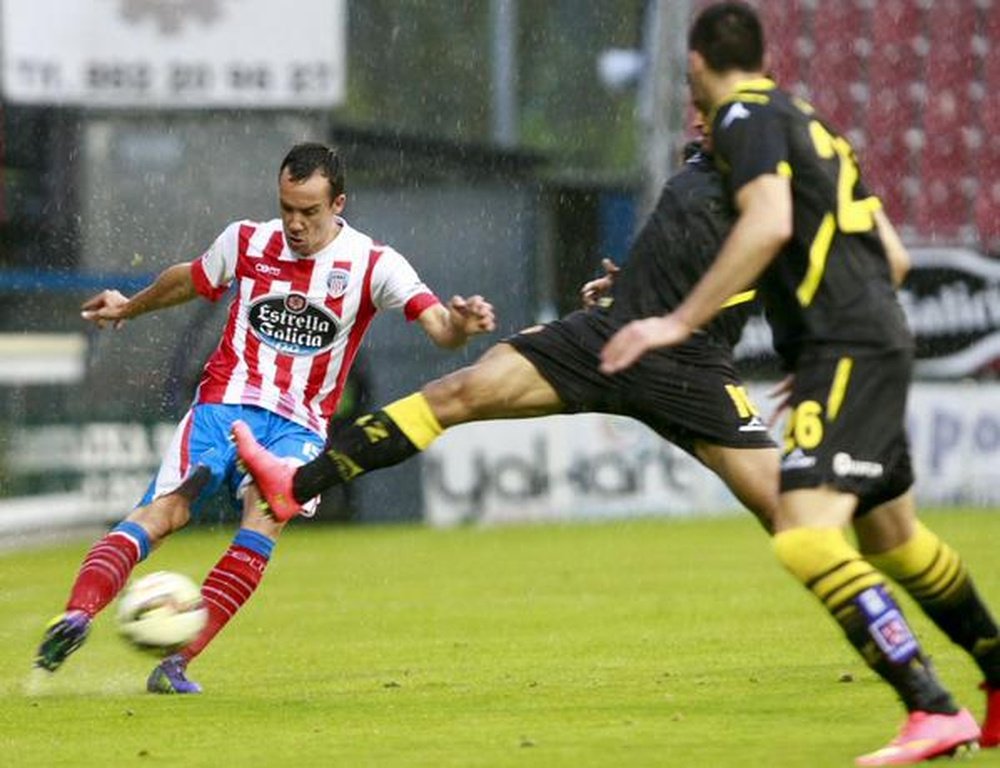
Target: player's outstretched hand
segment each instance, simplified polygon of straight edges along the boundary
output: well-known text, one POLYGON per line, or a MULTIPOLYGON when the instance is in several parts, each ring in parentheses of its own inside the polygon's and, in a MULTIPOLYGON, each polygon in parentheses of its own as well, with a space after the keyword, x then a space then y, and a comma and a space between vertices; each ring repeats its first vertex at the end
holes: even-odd
POLYGON ((647 318, 630 322, 612 336, 601 352, 600 372, 607 374, 614 374, 631 366, 644 354, 653 349, 680 344, 689 338, 692 332, 691 328, 674 314, 647 318))
POLYGON ((596 305, 612 288, 616 275, 620 272, 620 268, 611 259, 603 258, 601 264, 605 271, 604 275, 588 282, 583 285, 580 291, 582 304, 586 308, 590 308, 596 305))
POLYGON ((84 302, 81 308, 81 317, 85 320, 92 322, 102 329, 111 324, 116 329, 120 328, 125 322, 124 307, 129 299, 117 290, 107 289, 84 302))
POLYGON ((451 298, 448 305, 453 324, 462 329, 466 336, 470 336, 493 331, 496 327, 495 316, 493 306, 480 295, 476 295, 466 298, 456 295, 451 298))

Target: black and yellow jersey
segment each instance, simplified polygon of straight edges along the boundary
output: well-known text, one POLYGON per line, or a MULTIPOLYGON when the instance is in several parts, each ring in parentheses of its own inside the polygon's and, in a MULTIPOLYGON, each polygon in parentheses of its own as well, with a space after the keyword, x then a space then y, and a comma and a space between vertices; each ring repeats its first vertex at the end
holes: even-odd
MULTIPOLYGON (((734 214, 721 178, 709 156, 697 150, 686 160, 682 169, 667 181, 653 211, 631 246, 627 260, 614 285, 609 316, 617 324, 623 325, 632 320, 666 314, 676 308, 712 264, 734 220, 734 214)), ((738 341, 749 314, 753 292, 749 291, 731 299, 727 307, 697 337, 731 348, 738 341)))
POLYGON ((744 185, 765 174, 778 174, 790 178, 793 207, 793 237, 760 278, 758 289, 774 334, 775 348, 790 366, 805 348, 828 344, 889 349, 912 347, 912 338, 892 285, 887 258, 873 218, 881 203, 868 193, 861 180, 857 161, 850 145, 816 115, 810 105, 783 92, 768 78, 742 82, 738 90, 717 109, 711 120, 715 159, 733 198, 744 185))

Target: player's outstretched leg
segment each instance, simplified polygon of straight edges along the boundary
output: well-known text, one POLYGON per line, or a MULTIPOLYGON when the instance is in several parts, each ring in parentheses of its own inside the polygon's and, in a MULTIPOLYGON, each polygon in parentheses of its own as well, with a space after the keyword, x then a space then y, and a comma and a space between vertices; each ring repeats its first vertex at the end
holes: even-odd
POLYGON ((942 756, 955 754, 962 751, 974 750, 977 746, 980 732, 978 725, 967 709, 962 709, 954 714, 943 714, 911 711, 898 736, 884 748, 857 758, 856 765, 863 766, 910 765, 942 756))
POLYGON ((232 434, 240 459, 253 478, 272 515, 280 522, 287 521, 302 511, 302 504, 295 498, 292 488, 295 468, 271 454, 256 441, 250 428, 246 423, 238 420, 233 423, 232 434))
POLYGON ((71 653, 77 650, 87 638, 93 617, 115 598, 126 583, 135 565, 147 556, 151 546, 150 537, 142 527, 134 522, 127 521, 119 524, 91 547, 80 568, 67 602, 65 612, 58 615, 49 622, 35 656, 34 666, 52 672, 56 671, 71 653))
POLYGON ((186 673, 188 659, 178 653, 166 658, 152 671, 147 680, 147 691, 160 694, 195 694, 203 692, 201 686, 196 682, 187 678, 186 673))
POLYGON ((234 422, 232 432, 240 458, 254 479, 274 518, 282 522, 301 512, 302 504, 332 486, 348 482, 369 471, 395 465, 423 451, 444 431, 424 393, 415 393, 387 405, 383 410, 364 415, 330 435, 325 451, 319 457, 296 469, 292 469, 272 455, 255 440, 251 431, 242 421, 234 422))

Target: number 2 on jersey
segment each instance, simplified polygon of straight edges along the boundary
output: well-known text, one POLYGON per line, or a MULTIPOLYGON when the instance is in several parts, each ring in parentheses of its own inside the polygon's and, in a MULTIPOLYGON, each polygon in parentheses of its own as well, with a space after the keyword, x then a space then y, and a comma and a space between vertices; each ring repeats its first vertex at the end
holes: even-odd
POLYGON ((858 181, 860 173, 849 143, 842 137, 832 135, 817 119, 809 122, 809 133, 818 156, 822 159, 838 159, 836 212, 828 212, 824 217, 809 249, 809 265, 803 280, 797 290, 797 298, 802 306, 808 306, 812 301, 819 287, 836 231, 850 234, 870 231, 875 226, 872 199, 854 200, 854 188, 858 181))
POLYGON ((855 200, 853 196, 854 188, 859 178, 860 173, 849 143, 842 137, 832 135, 818 120, 812 120, 809 125, 810 134, 818 156, 824 159, 838 158, 839 163, 837 183, 837 224, 840 231, 846 233, 858 233, 870 231, 875 225, 870 200, 855 200))

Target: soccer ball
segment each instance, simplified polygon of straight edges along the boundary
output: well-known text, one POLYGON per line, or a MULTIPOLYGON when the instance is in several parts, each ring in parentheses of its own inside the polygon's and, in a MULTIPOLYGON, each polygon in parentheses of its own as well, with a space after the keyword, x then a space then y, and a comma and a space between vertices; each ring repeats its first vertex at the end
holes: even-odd
POLYGON ((158 571, 144 576, 132 582, 119 599, 117 613, 118 630, 122 637, 136 648, 159 655, 166 655, 179 649, 195 639, 206 623, 207 617, 199 587, 186 576, 174 572, 158 571))

